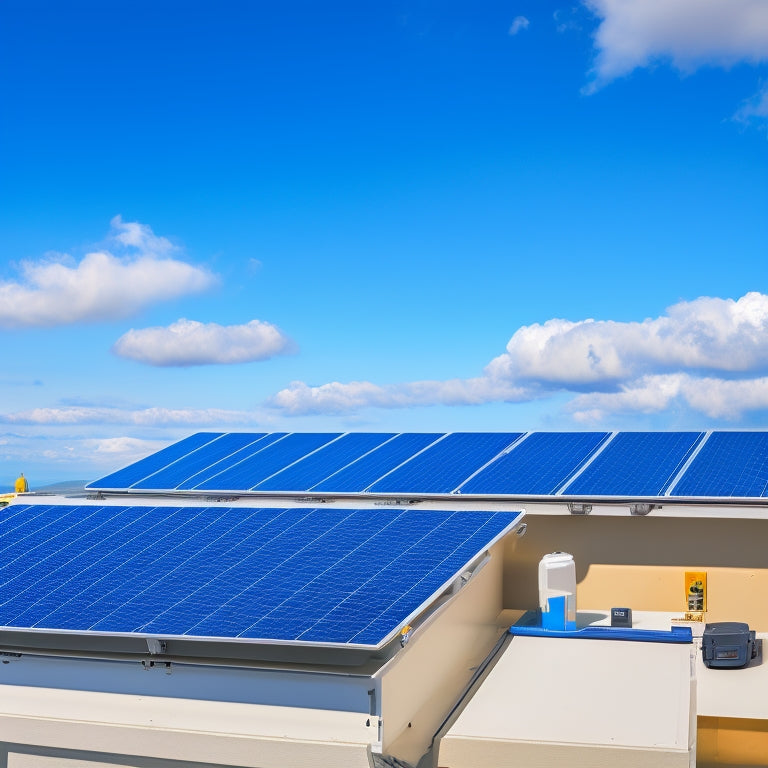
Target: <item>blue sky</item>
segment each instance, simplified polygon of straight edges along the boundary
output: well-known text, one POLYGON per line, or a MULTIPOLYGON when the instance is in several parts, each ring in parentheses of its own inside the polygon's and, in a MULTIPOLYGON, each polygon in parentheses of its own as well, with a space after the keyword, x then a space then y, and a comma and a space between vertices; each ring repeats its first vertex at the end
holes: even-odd
POLYGON ((193 431, 639 429, 765 426, 768 404, 768 2, 757 0, 609 0, 462 3, 440 2, 99 2, 7 0, 0 13, 0 487, 24 470, 33 486, 66 479, 93 479, 193 431))

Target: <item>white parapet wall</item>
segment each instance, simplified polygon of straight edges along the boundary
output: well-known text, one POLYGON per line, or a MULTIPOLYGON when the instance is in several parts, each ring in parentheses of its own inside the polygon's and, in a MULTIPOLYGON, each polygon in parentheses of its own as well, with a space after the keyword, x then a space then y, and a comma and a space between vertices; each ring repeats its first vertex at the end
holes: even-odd
POLYGON ((442 768, 496 768, 519 765, 528 768, 548 768, 557 764, 576 768, 620 766, 624 768, 688 768, 695 764, 696 706, 692 656, 694 645, 537 637, 514 637, 482 684, 438 742, 436 765, 442 768))
POLYGON ((378 723, 361 713, 133 695, 2 685, 0 689, 0 741, 4 743, 8 768, 43 768, 109 765, 130 765, 130 758, 175 760, 192 765, 198 763, 255 768, 284 768, 288 765, 336 768, 370 768, 371 743, 376 741, 378 723))

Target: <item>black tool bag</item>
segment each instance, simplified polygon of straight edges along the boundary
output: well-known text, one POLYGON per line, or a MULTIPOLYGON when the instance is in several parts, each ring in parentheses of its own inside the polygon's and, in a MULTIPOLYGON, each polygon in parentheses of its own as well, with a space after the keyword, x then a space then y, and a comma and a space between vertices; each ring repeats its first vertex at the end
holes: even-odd
POLYGON ((737 668, 744 667, 758 655, 758 644, 755 631, 749 629, 748 624, 741 622, 718 622, 706 624, 702 639, 702 655, 705 666, 713 668, 737 668))

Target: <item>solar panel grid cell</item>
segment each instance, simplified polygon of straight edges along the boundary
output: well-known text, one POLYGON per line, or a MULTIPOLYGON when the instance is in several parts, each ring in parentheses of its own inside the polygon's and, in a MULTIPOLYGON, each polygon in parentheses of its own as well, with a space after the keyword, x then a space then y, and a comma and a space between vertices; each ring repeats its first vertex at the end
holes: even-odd
POLYGON ((149 456, 101 479, 95 483, 88 484, 85 488, 112 489, 126 489, 182 457, 219 437, 222 433, 196 433, 149 456))
POLYGON ((768 496, 768 432, 715 432, 711 434, 684 474, 670 492, 670 496, 681 497, 716 497, 755 498, 768 496))
POLYGON ((307 528, 302 539, 302 529, 314 510, 304 509, 300 510, 277 510, 260 526, 258 517, 252 534, 236 543, 229 549, 220 553, 215 567, 206 579, 194 579, 185 597, 142 624, 141 631, 169 634, 184 634, 221 608, 223 603, 230 600, 245 589, 262 573, 272 567, 270 560, 276 548, 286 541, 292 541, 297 547, 310 540, 313 531, 307 528))
MULTIPOLYGON (((390 623, 392 615, 406 616, 419 605, 416 600, 426 592, 427 584, 421 577, 437 569, 444 584, 446 573, 439 567, 445 559, 446 544, 451 544, 454 538, 463 541, 466 535, 466 523, 456 514, 441 521, 422 511, 419 521, 414 519, 414 531, 407 531, 412 513, 395 522, 391 537, 394 546, 374 559, 379 565, 378 569, 368 568, 356 578, 357 587, 345 600, 333 608, 302 635, 302 639, 311 639, 324 634, 339 642, 369 642, 362 639, 352 639, 374 622, 390 623), (368 616, 369 622, 355 625, 354 632, 350 632, 351 625, 346 616, 368 616), (410 595, 400 607, 404 610, 392 609, 398 597, 410 595), (386 584, 397 584, 397 589, 387 589, 386 584), (423 563, 431 561, 430 569, 423 569, 423 563)), ((452 558, 454 574, 457 567, 456 558, 452 558)))
MULTIPOLYGON (((249 622, 247 614, 253 602, 262 599, 260 610, 280 597, 280 592, 270 592, 271 585, 280 586, 284 578, 289 586, 294 580, 302 581, 309 574, 330 564, 330 556, 323 545, 323 538, 332 535, 340 535, 339 526, 351 514, 350 510, 313 510, 301 520, 301 525, 294 525, 262 544, 240 563, 209 585, 199 594, 204 601, 208 595, 216 607, 202 620, 194 622, 191 615, 185 618, 186 627, 182 634, 218 635, 224 626, 227 634, 238 635, 249 622)), ((194 613, 198 608, 191 600, 187 608, 194 613)))
POLYGON ((94 506, 43 508, 30 507, 23 512, 30 527, 20 526, 5 546, 12 547, 32 535, 37 543, 35 551, 6 569, 6 579, 0 588, 0 626, 106 632, 303 640, 377 645, 496 536, 513 523, 519 513, 455 513, 409 510, 306 509, 101 507, 94 506), (35 572, 19 594, 20 573, 35 572))
POLYGON ((349 433, 300 460, 289 467, 276 473, 269 478, 255 486, 253 490, 305 491, 321 482, 379 446, 394 436, 394 433, 349 433))
POLYGON ((608 496, 662 496, 703 437, 703 432, 623 432, 617 434, 601 453, 592 461, 587 468, 563 489, 563 495, 608 496))
POLYGON ((509 451, 465 483, 461 488, 462 494, 504 494, 553 495, 563 484, 609 437, 609 433, 601 432, 571 433, 554 433, 536 432, 519 442, 509 451))
MULTIPOLYGON (((80 517, 77 507, 69 507, 62 509, 51 507, 35 519, 36 526, 27 526, 28 533, 15 539, 7 546, 0 547, 0 557, 2 561, 0 568, 0 582, 7 575, 18 584, 23 584, 25 573, 19 570, 19 563, 28 564, 30 570, 43 568, 48 569, 58 564, 63 558, 63 553, 70 544, 78 541, 92 531, 93 525, 90 519, 99 511, 96 507, 88 514, 80 517)), ((3 542, 10 541, 10 537, 2 537, 3 542)))
MULTIPOLYGON (((91 518, 93 524, 91 530, 74 545, 51 551, 51 555, 56 557, 56 563, 50 563, 40 556, 29 559, 25 568, 19 568, 14 579, 0 584, 0 624, 31 626, 58 608, 71 597, 86 588, 99 572, 102 558, 108 555, 123 542, 132 537, 139 537, 146 529, 144 518, 149 510, 124 507, 111 507, 108 514, 100 513, 98 518, 91 518)), ((62 516, 60 525, 64 528, 68 521, 66 516, 62 516)))
POLYGON ((192 490, 207 481, 215 478, 224 472, 237 466, 274 443, 284 438, 289 433, 269 433, 227 456, 210 464, 185 480, 177 485, 176 490, 192 490))
POLYGON ((54 626, 66 629, 90 628, 102 616, 132 597, 139 588, 130 577, 140 571, 146 576, 152 573, 156 559, 173 537, 189 535, 195 520, 203 511, 199 508, 167 508, 164 515, 157 507, 142 517, 147 526, 143 533, 131 526, 132 537, 122 543, 116 542, 106 551, 98 550, 99 560, 91 562, 64 585, 63 600, 53 610, 42 616, 38 608, 33 626, 54 626))
POLYGON ((5 507, 0 507, 0 542, 4 546, 8 546, 8 542, 13 542, 13 538, 5 539, 3 535, 12 534, 20 525, 29 529, 28 515, 33 519, 45 514, 49 507, 44 505, 14 505, 16 504, 5 507))
POLYGON ((173 490, 194 475, 264 437, 264 434, 227 433, 138 482, 133 485, 133 489, 144 490, 173 490))
POLYGON ((197 485, 195 489, 223 492, 247 491, 277 472, 285 468, 326 444, 339 437, 341 433, 291 433, 234 466, 197 485))
POLYGON ((133 627, 133 631, 153 631, 151 627, 170 627, 183 625, 178 615, 188 613, 185 603, 193 594, 197 596, 200 618, 217 608, 215 601, 204 603, 201 596, 207 585, 248 556, 262 538, 272 535, 282 527, 281 520, 287 512, 281 509, 249 509, 245 515, 239 508, 227 512, 235 518, 230 528, 214 538, 196 553, 190 553, 189 559, 171 571, 161 574, 158 579, 154 608, 145 615, 140 623, 133 627))
POLYGON ((240 527, 243 516, 229 509, 213 508, 206 509, 192 520, 193 526, 190 530, 176 529, 173 542, 169 542, 157 555, 151 566, 152 579, 147 580, 145 572, 140 571, 125 577, 112 599, 116 606, 109 612, 99 610, 99 600, 93 604, 95 615, 104 616, 89 628, 98 631, 110 631, 114 628, 128 627, 134 632, 146 621, 148 616, 156 614, 163 605, 174 604, 186 598, 189 591, 189 579, 199 579, 203 570, 190 571, 187 566, 194 560, 199 568, 205 567, 205 550, 231 531, 240 527), (180 581, 179 575, 186 577, 180 581))
MULTIPOLYGON (((378 594, 391 592, 398 581, 391 576, 402 576, 399 571, 392 572, 391 566, 403 557, 411 543, 428 534, 439 522, 435 517, 421 513, 414 515, 401 511, 396 512, 388 511, 379 526, 372 524, 367 532, 367 537, 355 542, 355 546, 349 557, 339 559, 327 569, 322 571, 317 581, 310 582, 313 588, 325 584, 336 588, 328 594, 337 594, 337 599, 325 599, 313 605, 310 613, 302 616, 301 636, 305 633, 309 635, 331 631, 334 638, 339 637, 337 629, 331 629, 337 618, 358 617, 366 610, 371 610, 371 603, 357 600, 352 596, 359 595, 369 589, 378 594), (321 625, 319 630, 313 631, 315 625, 321 625), (375 581, 375 586, 369 586, 375 581)), ((242 632, 241 636, 256 637, 276 620, 294 620, 308 596, 300 593, 304 590, 299 590, 274 611, 242 632)), ((346 638, 332 642, 348 642, 346 638)))
POLYGON ((368 488, 370 493, 430 493, 443 494, 452 492, 481 466, 492 459, 520 437, 521 433, 451 433, 368 488))
POLYGON ((309 491, 337 493, 360 493, 388 473, 443 436, 442 433, 403 433, 386 442, 373 451, 311 487, 309 491))
POLYGON ((443 560, 427 573, 405 569, 402 574, 403 582, 401 593, 365 627, 349 638, 348 642, 370 643, 383 632, 394 616, 408 615, 417 610, 420 604, 420 595, 434 593, 445 585, 447 571, 455 571, 474 557, 498 531, 496 522, 490 513, 482 525, 473 527, 465 526, 461 536, 456 536, 455 532, 428 541, 423 540, 409 552, 409 556, 418 558, 425 547, 439 547, 438 551, 444 554, 443 560), (442 566, 447 563, 453 563, 449 569, 442 566))

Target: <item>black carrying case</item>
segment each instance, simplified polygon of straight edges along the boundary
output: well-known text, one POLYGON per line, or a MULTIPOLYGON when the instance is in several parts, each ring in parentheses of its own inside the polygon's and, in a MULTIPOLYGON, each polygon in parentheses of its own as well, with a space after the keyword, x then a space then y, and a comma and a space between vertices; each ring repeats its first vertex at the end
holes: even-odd
POLYGON ((702 656, 705 666, 713 668, 737 668, 744 667, 758 655, 758 645, 755 631, 749 629, 748 624, 741 622, 719 622, 715 623, 707 623, 702 638, 702 656))

